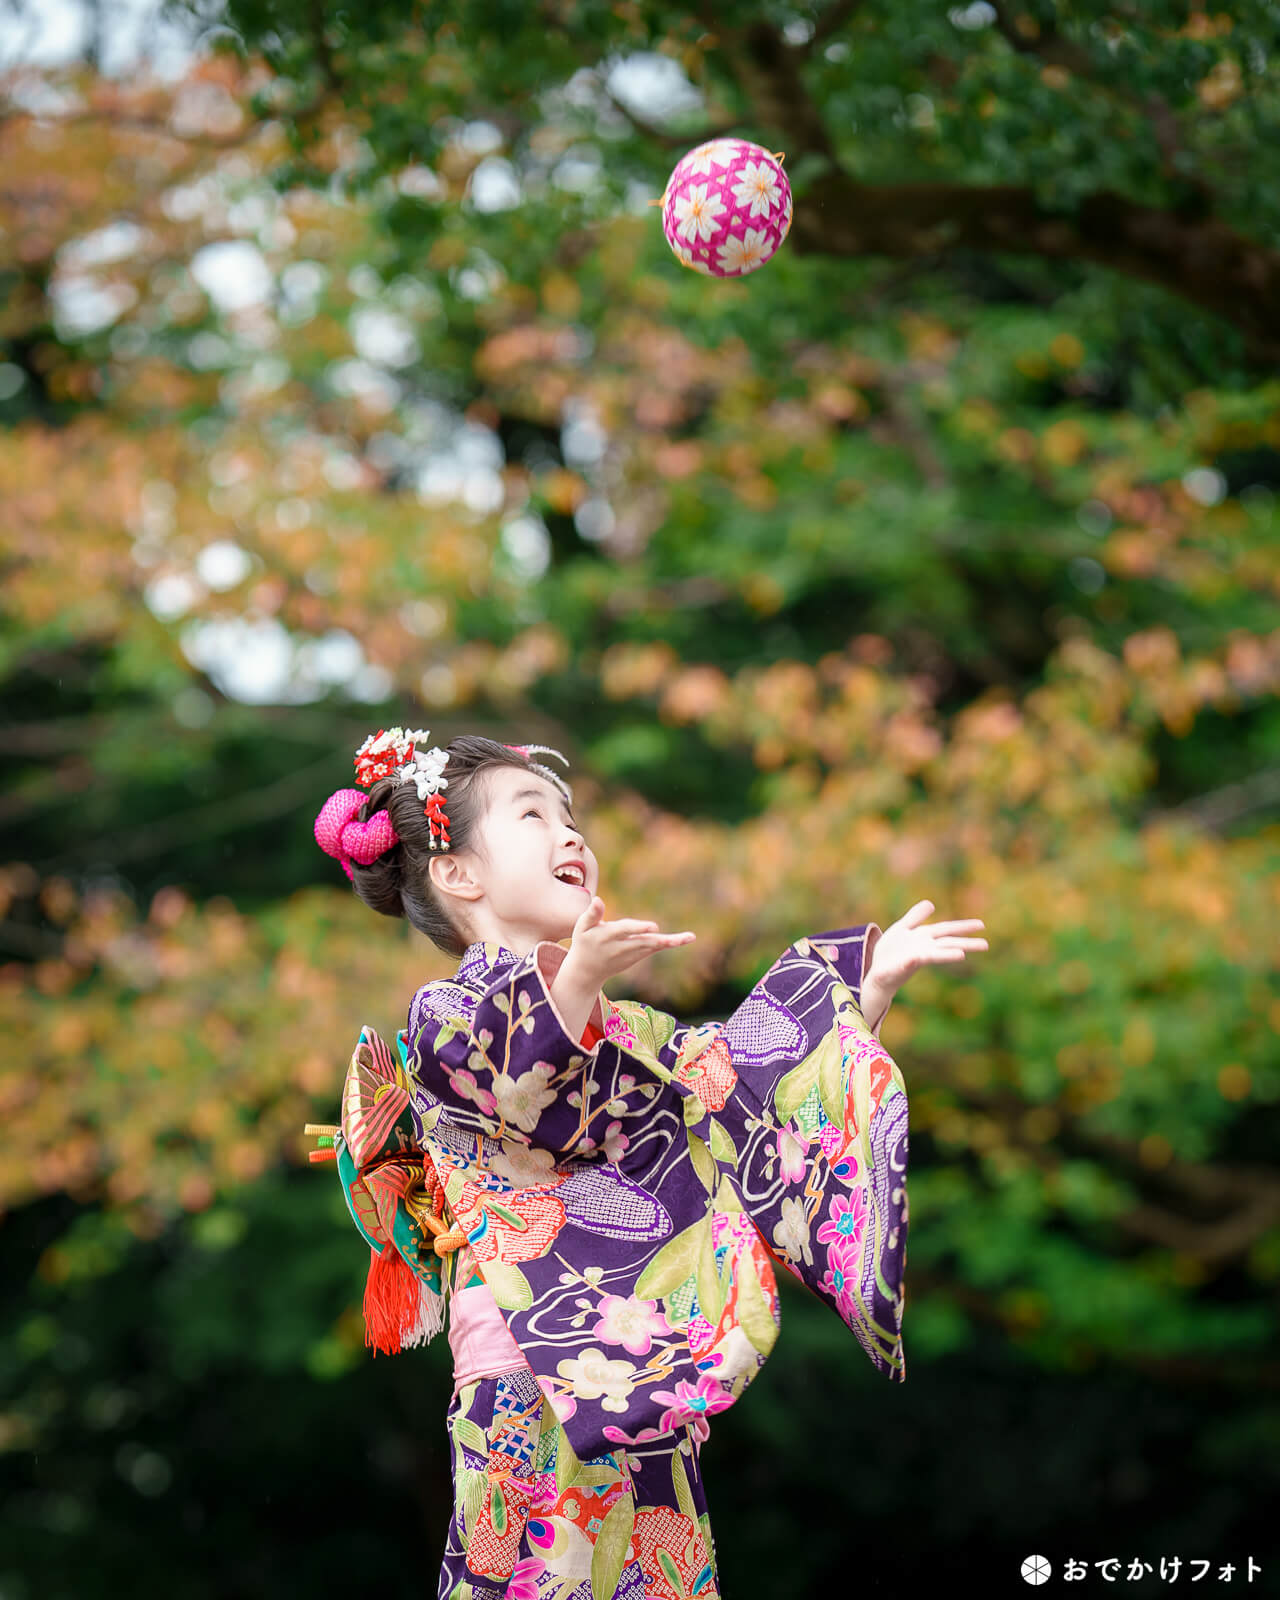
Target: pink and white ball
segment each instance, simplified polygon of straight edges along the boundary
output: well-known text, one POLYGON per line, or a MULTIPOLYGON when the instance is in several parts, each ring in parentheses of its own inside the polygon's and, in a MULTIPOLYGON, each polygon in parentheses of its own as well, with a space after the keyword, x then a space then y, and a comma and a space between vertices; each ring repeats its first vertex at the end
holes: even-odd
POLYGON ((778 157, 753 142, 722 137, 705 143, 688 152, 673 169, 662 199, 663 231, 681 264, 705 274, 719 277, 742 276, 757 270, 773 257, 789 230, 792 218, 791 188, 778 157))

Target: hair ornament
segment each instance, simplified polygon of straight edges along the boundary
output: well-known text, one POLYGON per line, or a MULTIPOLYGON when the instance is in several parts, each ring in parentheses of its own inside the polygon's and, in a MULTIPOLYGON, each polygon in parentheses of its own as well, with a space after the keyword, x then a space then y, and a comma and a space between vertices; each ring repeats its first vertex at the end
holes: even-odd
POLYGON ((317 817, 314 828, 317 843, 325 853, 339 860, 348 878, 352 879, 351 862, 368 866, 400 840, 387 810, 379 810, 362 823, 355 816, 368 798, 358 789, 340 789, 328 798, 317 817))
MULTIPOLYGON (((424 813, 428 822, 428 845, 431 850, 449 851, 450 847, 448 820, 442 790, 448 786, 449 780, 442 775, 449 758, 448 752, 438 746, 428 750, 416 750, 411 746, 409 756, 400 770, 400 782, 415 785, 419 800, 425 800, 424 813)), ((419 730, 413 737, 424 744, 429 730, 419 730)))
POLYGON ((441 792, 449 782, 442 774, 448 759, 447 751, 436 746, 429 750, 419 749, 430 738, 428 729, 405 729, 397 726, 370 736, 357 750, 354 761, 358 782, 369 788, 378 780, 398 774, 398 781, 415 785, 420 800, 425 800, 424 813, 428 820, 429 848, 447 851, 450 847, 447 818, 441 792))
POLYGON ((417 751, 402 767, 400 781, 413 784, 417 787, 418 799, 422 800, 448 786, 448 780, 441 775, 448 760, 448 751, 435 747, 428 751, 417 751))
POLYGON ((533 753, 545 753, 554 756, 568 768, 569 764, 568 760, 559 750, 540 744, 528 745, 504 745, 504 747, 514 751, 526 759, 534 770, 554 784, 572 805, 572 790, 562 777, 544 764, 532 760, 533 753))
MULTIPOLYGON (((353 757, 357 782, 368 789, 381 779, 398 775, 398 782, 414 785, 428 822, 428 848, 446 853, 451 847, 444 792, 450 781, 443 775, 450 753, 441 747, 424 748, 430 735, 428 729, 405 729, 398 726, 369 735, 353 757)), ((339 789, 326 801, 315 821, 315 837, 321 849, 338 860, 350 880, 352 863, 369 865, 401 839, 385 806, 361 822, 355 819, 368 797, 358 789, 339 789)), ((556 771, 532 759, 538 752, 554 756, 568 768, 569 762, 562 752, 541 744, 503 746, 524 758, 533 770, 551 781, 572 805, 572 790, 556 771)))
POLYGON ((413 758, 416 742, 426 742, 428 730, 405 730, 397 726, 389 730, 382 730, 366 739, 356 752, 354 763, 358 783, 368 788, 381 778, 387 777, 413 758))

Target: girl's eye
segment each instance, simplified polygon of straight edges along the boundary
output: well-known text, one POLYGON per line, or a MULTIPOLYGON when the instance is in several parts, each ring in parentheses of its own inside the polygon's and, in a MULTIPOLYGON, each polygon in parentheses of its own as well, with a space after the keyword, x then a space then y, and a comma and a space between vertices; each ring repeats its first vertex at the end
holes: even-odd
MULTIPOLYGON (((529 815, 534 815, 541 816, 540 811, 536 808, 530 808, 522 815, 522 820, 529 815)), ((570 826, 576 831, 578 831, 578 825, 574 819, 570 817, 569 822, 570 826)))

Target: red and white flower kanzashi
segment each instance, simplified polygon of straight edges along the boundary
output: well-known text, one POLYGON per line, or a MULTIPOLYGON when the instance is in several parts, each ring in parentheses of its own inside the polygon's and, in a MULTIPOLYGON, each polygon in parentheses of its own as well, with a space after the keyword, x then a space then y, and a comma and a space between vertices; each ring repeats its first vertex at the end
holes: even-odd
POLYGON ((448 752, 437 746, 428 751, 416 750, 402 770, 400 781, 416 785, 419 800, 425 800, 448 786, 448 780, 441 775, 448 760, 448 752))
POLYGON ((358 783, 367 789, 379 780, 390 775, 412 759, 416 742, 428 738, 427 730, 406 730, 397 726, 389 730, 382 730, 366 739, 356 752, 354 762, 358 783))
POLYGON ((429 844, 432 849, 448 850, 450 844, 448 822, 442 791, 449 785, 442 772, 448 761, 448 752, 438 746, 426 751, 417 747, 429 738, 429 729, 406 730, 397 726, 369 737, 359 748, 354 759, 358 783, 369 788, 378 780, 398 772, 400 781, 414 784, 429 822, 429 844))
POLYGON ((414 782, 421 800, 447 786, 448 780, 442 776, 449 754, 438 746, 426 751, 420 748, 429 737, 429 729, 407 730, 397 726, 370 736, 357 750, 354 761, 358 782, 366 788, 398 771, 402 782, 414 782))

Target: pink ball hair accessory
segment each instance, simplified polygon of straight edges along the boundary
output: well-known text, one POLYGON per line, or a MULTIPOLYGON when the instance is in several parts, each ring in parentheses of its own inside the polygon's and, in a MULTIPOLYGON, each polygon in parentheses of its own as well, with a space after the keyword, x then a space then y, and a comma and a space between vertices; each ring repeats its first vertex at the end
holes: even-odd
POLYGON ((316 819, 314 830, 317 843, 322 850, 339 861, 348 878, 352 878, 350 862, 368 866, 400 840, 387 810, 378 810, 365 822, 356 821, 356 814, 368 797, 357 789, 341 789, 334 792, 322 807, 316 819))

